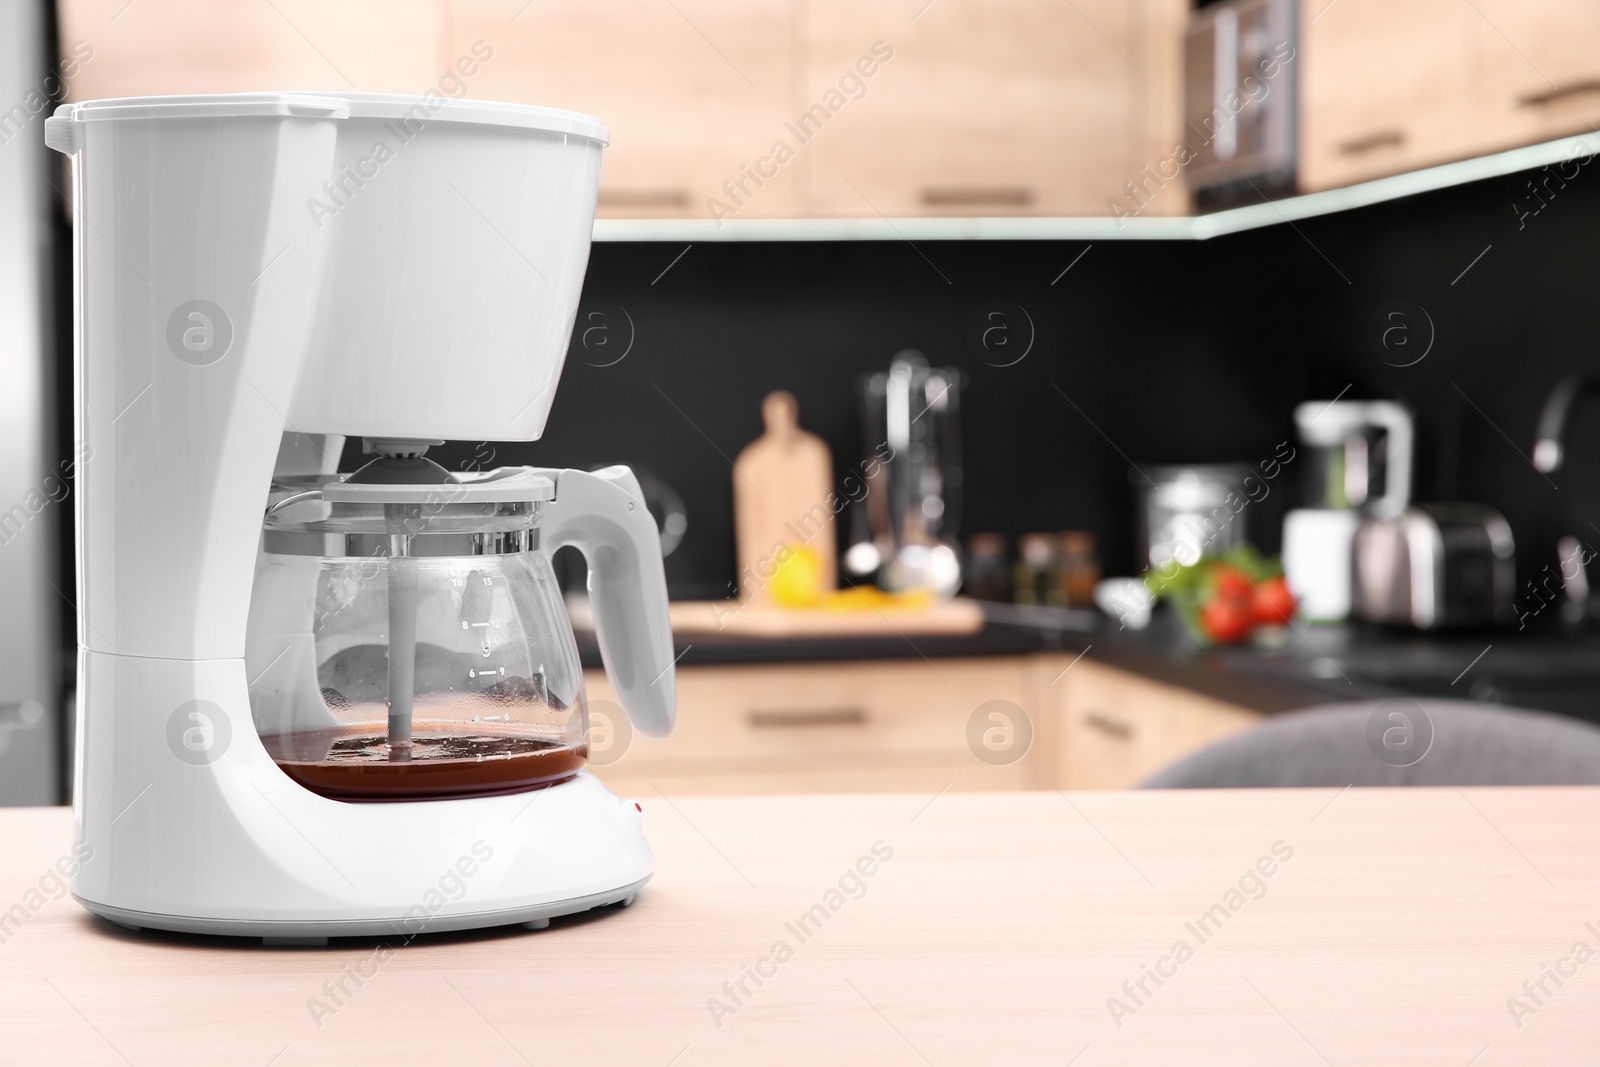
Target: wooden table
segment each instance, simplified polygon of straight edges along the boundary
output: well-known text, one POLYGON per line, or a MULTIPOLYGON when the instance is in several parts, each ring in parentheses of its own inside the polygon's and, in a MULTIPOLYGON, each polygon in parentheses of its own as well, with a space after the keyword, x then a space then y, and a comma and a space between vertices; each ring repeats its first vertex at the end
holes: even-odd
MULTIPOLYGON (((0 1062, 62 1064, 622 1063, 661 1067, 715 1063, 1028 1064, 1436 1064, 1455 1067, 1600 1061, 1600 962, 1572 946, 1600 950, 1600 789, 1448 789, 1078 794, 1039 793, 644 799, 659 872, 635 906, 547 930, 422 938, 377 967, 373 941, 288 951, 192 937, 127 934, 91 919, 69 898, 47 902, 0 947, 0 1062), (373 974, 336 1003, 327 986, 357 966, 373 974)), ((69 844, 65 810, 0 811, 0 909, 21 901, 69 844)))

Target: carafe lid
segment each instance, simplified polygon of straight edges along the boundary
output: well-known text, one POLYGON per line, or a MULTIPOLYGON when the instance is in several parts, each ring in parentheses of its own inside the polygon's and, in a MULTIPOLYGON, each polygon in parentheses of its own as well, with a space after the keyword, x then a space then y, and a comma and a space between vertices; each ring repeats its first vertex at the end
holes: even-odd
POLYGON ((504 467, 485 472, 453 474, 443 483, 404 483, 354 482, 344 475, 281 479, 274 487, 275 500, 266 510, 263 523, 264 548, 268 553, 333 557, 425 557, 490 555, 529 551, 538 547, 537 528, 541 503, 555 499, 555 482, 546 474, 532 467, 504 467))

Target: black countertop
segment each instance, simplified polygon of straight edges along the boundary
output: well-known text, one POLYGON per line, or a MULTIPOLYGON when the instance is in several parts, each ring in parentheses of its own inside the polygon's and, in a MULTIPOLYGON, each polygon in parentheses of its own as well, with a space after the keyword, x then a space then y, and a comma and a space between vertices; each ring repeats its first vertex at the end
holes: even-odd
MULTIPOLYGON (((756 639, 704 633, 679 635, 674 644, 680 666, 952 657, 1012 656, 1040 652, 1086 653, 1092 659, 1267 714, 1327 702, 1403 696, 1447 697, 1547 710, 1600 722, 1600 633, 1575 633, 1556 627, 1426 634, 1362 624, 1298 625, 1285 633, 1282 647, 1197 648, 1168 613, 1158 612, 1150 628, 1136 632, 1093 613, 1055 610, 1021 611, 1005 608, 979 632, 971 635, 756 639)), ((593 633, 579 631, 578 644, 584 667, 601 666, 593 633)))

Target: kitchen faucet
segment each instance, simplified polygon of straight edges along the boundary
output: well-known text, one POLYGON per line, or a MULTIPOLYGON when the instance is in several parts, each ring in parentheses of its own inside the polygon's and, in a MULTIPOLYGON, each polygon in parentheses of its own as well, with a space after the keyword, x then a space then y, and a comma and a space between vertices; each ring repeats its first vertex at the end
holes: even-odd
POLYGON ((1591 395, 1600 395, 1600 376, 1588 374, 1574 374, 1561 379, 1547 397, 1540 416, 1532 461, 1537 470, 1547 474, 1557 471, 1564 462, 1565 443, 1573 411, 1581 400, 1591 395))

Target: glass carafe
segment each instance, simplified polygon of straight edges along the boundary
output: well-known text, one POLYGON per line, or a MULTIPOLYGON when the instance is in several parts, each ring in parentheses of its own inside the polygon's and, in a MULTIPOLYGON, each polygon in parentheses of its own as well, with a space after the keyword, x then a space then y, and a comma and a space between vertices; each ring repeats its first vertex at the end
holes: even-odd
POLYGON ((514 472, 443 486, 329 484, 288 495, 269 510, 252 603, 247 655, 253 717, 263 745, 284 773, 309 790, 343 800, 391 800, 492 795, 552 785, 575 775, 585 761, 587 720, 582 670, 557 582, 539 542, 540 496, 548 494, 549 480, 514 472))

